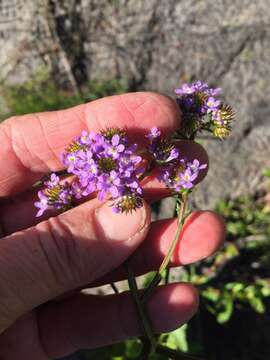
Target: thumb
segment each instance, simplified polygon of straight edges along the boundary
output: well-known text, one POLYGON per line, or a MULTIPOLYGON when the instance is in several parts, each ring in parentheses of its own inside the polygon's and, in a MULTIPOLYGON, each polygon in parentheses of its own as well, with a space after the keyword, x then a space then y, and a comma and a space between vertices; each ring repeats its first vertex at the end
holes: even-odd
POLYGON ((80 287, 95 280, 120 265, 135 250, 145 237, 150 223, 150 209, 146 203, 140 208, 130 214, 114 214, 108 203, 101 204, 97 199, 85 203, 67 212, 52 218, 24 231, 17 232, 0 240, 0 287, 1 291, 0 306, 0 332, 9 326, 21 315, 39 305, 70 290, 80 287))

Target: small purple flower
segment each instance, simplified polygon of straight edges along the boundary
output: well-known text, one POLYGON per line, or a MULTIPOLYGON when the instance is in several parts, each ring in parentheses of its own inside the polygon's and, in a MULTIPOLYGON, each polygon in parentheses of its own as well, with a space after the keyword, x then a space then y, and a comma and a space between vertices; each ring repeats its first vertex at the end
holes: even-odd
POLYGON ((50 177, 50 180, 46 181, 45 184, 48 188, 52 188, 58 185, 59 185, 60 181, 60 178, 54 173, 52 173, 50 177))
POLYGON ((36 216, 38 217, 43 215, 44 211, 50 209, 54 209, 63 210, 71 206, 72 198, 72 189, 68 183, 60 184, 60 178, 55 174, 51 174, 50 179, 44 183, 45 189, 39 191, 38 193, 39 201, 35 202, 34 204, 39 210, 36 216))
POLYGON ((200 81, 195 81, 193 84, 193 88, 198 92, 208 92, 210 90, 213 90, 208 88, 210 87, 207 85, 209 84, 203 83, 200 81))
POLYGON ((80 182, 76 181, 73 181, 71 185, 71 190, 72 196, 76 199, 80 199, 84 196, 83 193, 83 192, 80 182))
POLYGON ((175 91, 176 95, 189 95, 193 94, 196 90, 195 86, 194 85, 194 84, 189 85, 185 83, 185 84, 181 85, 183 86, 179 88, 176 88, 175 91))
POLYGON ((210 112, 218 109, 221 103, 221 101, 219 100, 217 100, 213 97, 209 97, 206 103, 207 111, 210 112))
POLYGON ((78 142, 82 145, 89 145, 91 141, 90 137, 87 131, 83 130, 85 131, 82 131, 81 135, 78 140, 78 142))
POLYGON ((119 135, 117 134, 113 136, 111 140, 111 147, 109 144, 106 150, 106 153, 110 156, 111 156, 115 159, 119 158, 124 151, 125 149, 125 145, 119 141, 121 140, 121 139, 119 135))
POLYGON ((194 183, 193 183, 198 176, 198 173, 196 172, 193 173, 190 168, 186 168, 186 170, 182 173, 179 174, 179 181, 178 185, 181 185, 182 188, 187 189, 191 189, 194 185, 194 183))
POLYGON ((208 95, 213 97, 218 96, 222 93, 222 89, 220 88, 209 88, 207 91, 208 95))
POLYGON ((173 148, 170 152, 169 156, 166 160, 166 162, 169 162, 178 158, 179 156, 179 150, 175 148, 173 148))
POLYGON ((150 143, 148 147, 148 149, 150 153, 157 162, 162 163, 167 163, 172 161, 178 158, 179 154, 179 152, 169 140, 161 138, 161 134, 160 130, 156 127, 153 127, 150 132, 147 136, 150 141, 150 143))
POLYGON ((43 191, 39 191, 38 193, 39 201, 35 202, 34 205, 39 209, 36 215, 36 217, 38 217, 42 216, 45 211, 48 210, 49 207, 48 202, 48 198, 44 193, 43 191))
POLYGON ((211 90, 207 84, 200 81, 197 81, 190 84, 183 84, 180 88, 176 88, 175 91, 176 95, 180 96, 191 95, 197 92, 207 92, 211 90))
POLYGON ((160 129, 159 131, 157 127, 152 127, 150 131, 146 136, 147 138, 151 140, 159 138, 161 135, 160 129))
POLYGON ((102 174, 98 179, 97 185, 97 189, 100 190, 100 195, 102 199, 102 201, 105 197, 106 193, 111 195, 113 197, 111 198, 116 198, 120 196, 123 192, 123 186, 121 182, 121 178, 117 172, 113 170, 108 174, 102 174))
POLYGON ((223 119, 222 121, 221 111, 217 109, 213 111, 212 112, 212 119, 216 122, 221 125, 223 125, 223 119))
POLYGON ((194 162, 188 162, 187 165, 192 171, 193 172, 199 172, 197 171, 205 169, 207 168, 207 164, 200 164, 200 162, 196 159, 194 160, 192 161, 194 162))

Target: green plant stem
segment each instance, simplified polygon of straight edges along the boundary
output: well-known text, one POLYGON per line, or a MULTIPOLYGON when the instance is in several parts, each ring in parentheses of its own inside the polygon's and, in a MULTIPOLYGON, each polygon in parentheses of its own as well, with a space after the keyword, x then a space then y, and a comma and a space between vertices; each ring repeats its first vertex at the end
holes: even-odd
POLYGON ((113 290, 115 294, 119 294, 119 291, 116 285, 114 284, 116 283, 110 283, 110 285, 113 290))
POLYGON ((178 217, 178 225, 177 230, 175 234, 175 236, 170 246, 167 254, 163 260, 163 261, 158 271, 148 286, 144 291, 141 297, 142 304, 143 303, 145 303, 150 296, 157 285, 158 285, 162 278, 162 273, 166 270, 169 263, 177 245, 180 233, 181 232, 184 220, 184 216, 186 208, 187 201, 187 197, 185 196, 182 201, 178 217))
POLYGON ((170 270, 171 269, 167 268, 165 274, 165 279, 164 283, 167 284, 169 283, 170 277, 170 270))
POLYGON ((125 263, 125 267, 127 271, 128 281, 129 286, 133 299, 134 303, 135 303, 144 334, 144 336, 148 339, 150 346, 149 355, 153 354, 155 351, 157 344, 156 339, 152 331, 152 330, 151 326, 144 309, 142 302, 141 302, 137 286, 136 280, 131 269, 127 260, 125 263))

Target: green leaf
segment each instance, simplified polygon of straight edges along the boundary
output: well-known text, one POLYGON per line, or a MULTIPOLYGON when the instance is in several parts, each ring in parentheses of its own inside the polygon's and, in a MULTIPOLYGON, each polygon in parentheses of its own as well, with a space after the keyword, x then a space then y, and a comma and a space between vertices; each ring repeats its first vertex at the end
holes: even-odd
POLYGON ((212 302, 217 302, 219 299, 221 295, 220 290, 216 289, 212 287, 209 287, 202 291, 202 296, 206 299, 212 302))
POLYGON ((125 353, 126 357, 132 359, 136 358, 140 355, 142 348, 142 343, 137 339, 126 340, 126 349, 125 353))
POLYGON ((263 176, 269 177, 270 179, 270 169, 266 169, 268 170, 263 171, 263 176))
POLYGON ((228 294, 224 294, 223 304, 225 305, 224 311, 220 312, 217 316, 217 321, 221 324, 228 322, 232 315, 233 311, 233 301, 232 297, 228 294))
POLYGON ((251 307, 256 311, 256 312, 261 314, 265 312, 265 307, 261 299, 259 298, 251 298, 249 302, 251 307))
POLYGON ((170 333, 169 333, 167 338, 166 345, 170 348, 176 350, 180 350, 184 352, 187 352, 188 350, 187 331, 187 326, 185 323, 185 325, 170 333))

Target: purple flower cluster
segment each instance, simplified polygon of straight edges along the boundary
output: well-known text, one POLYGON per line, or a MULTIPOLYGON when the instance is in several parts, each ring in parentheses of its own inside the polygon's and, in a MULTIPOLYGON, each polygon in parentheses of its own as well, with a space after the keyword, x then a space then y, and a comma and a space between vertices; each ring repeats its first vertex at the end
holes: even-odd
MULTIPOLYGON (((142 166, 142 157, 137 155, 137 144, 129 145, 127 137, 123 130, 116 128, 110 128, 98 133, 85 131, 71 143, 61 157, 62 162, 68 174, 72 175, 72 179, 64 182, 56 174, 52 174, 49 180, 44 183, 45 187, 38 192, 39 201, 34 204, 39 209, 36 216, 41 216, 48 209, 65 210, 72 207, 76 200, 94 194, 102 201, 108 199, 112 201, 112 209, 116 212, 130 212, 143 205, 143 191, 139 181, 148 173, 142 166)), ((207 84, 199 81, 184 85, 174 90, 183 116, 182 128, 175 134, 177 139, 181 138, 193 140, 197 132, 204 130, 209 131, 219 138, 225 138, 231 130, 230 123, 234 116, 233 108, 221 102, 218 97, 221 92, 221 88, 210 88, 207 84)), ((207 168, 207 164, 202 164, 196 159, 190 162, 182 156, 172 139, 162 137, 160 130, 154 126, 146 136, 149 142, 147 149, 148 170, 152 170, 153 166, 158 167, 160 171, 159 180, 165 183, 167 187, 176 192, 186 191, 192 189, 201 171, 207 168)))
POLYGON ((77 199, 97 191, 99 200, 104 200, 106 196, 115 199, 127 193, 135 193, 141 196, 142 192, 138 179, 139 170, 138 165, 141 161, 141 157, 136 155, 137 145, 128 146, 127 138, 117 133, 108 138, 102 134, 97 134, 93 132, 88 133, 84 131, 80 137, 76 140, 75 145, 70 147, 62 156, 62 161, 69 172, 77 176, 77 180, 75 184, 75 192, 77 199))
POLYGON ((221 101, 216 99, 216 96, 220 95, 222 89, 218 88, 209 88, 208 84, 197 81, 190 84, 184 84, 179 88, 175 89, 175 92, 178 98, 179 103, 182 109, 186 112, 194 114, 201 116, 216 110, 220 107, 221 101))
POLYGON ((92 131, 88 133, 85 131, 74 141, 62 155, 62 161, 68 173, 75 175, 73 181, 68 185, 60 185, 59 179, 54 173, 50 182, 45 183, 46 189, 39 192, 40 201, 35 205, 41 209, 38 213, 39 217, 49 207, 54 207, 58 209, 65 205, 65 192, 69 193, 69 197, 79 199, 87 196, 93 193, 97 193, 98 199, 102 201, 107 198, 113 200, 113 211, 117 212, 124 211, 131 211, 142 205, 142 189, 139 182, 139 176, 143 170, 139 165, 142 159, 141 157, 135 154, 137 148, 136 144, 129 146, 127 138, 121 130, 115 129, 107 129, 109 130, 98 134, 92 131), (57 198, 48 198, 47 194, 52 190, 59 189, 57 198), (53 180, 57 182, 53 186, 53 180))
POLYGON ((35 202, 34 205, 39 209, 36 217, 42 216, 45 211, 51 209, 61 209, 65 210, 71 207, 72 203, 72 192, 70 187, 68 183, 60 184, 60 178, 55 174, 51 174, 50 179, 44 182, 45 189, 38 192, 39 201, 35 202))
POLYGON ((175 147, 173 143, 167 139, 161 139, 161 132, 155 127, 153 127, 147 137, 150 141, 149 150, 154 160, 159 166, 160 171, 159 180, 165 183, 167 187, 171 189, 176 192, 179 192, 192 189, 194 187, 194 183, 198 176, 200 171, 207 168, 207 164, 202 164, 196 159, 191 162, 187 161, 180 156, 179 150, 175 147))
POLYGON ((167 163, 179 157, 179 152, 171 142, 167 139, 161 138, 161 134, 160 129, 159 131, 157 127, 153 127, 150 131, 146 136, 149 139, 150 143, 148 147, 148 149, 151 155, 152 155, 156 162, 162 164, 167 163))
POLYGON ((208 84, 197 81, 190 84, 183 84, 180 88, 174 89, 177 96, 177 101, 183 114, 183 118, 184 122, 183 126, 185 134, 191 133, 191 134, 204 128, 213 132, 215 136, 223 137, 229 134, 230 128, 230 123, 234 115, 232 109, 228 106, 224 104, 217 98, 221 93, 221 88, 210 88, 208 84))
POLYGON ((183 190, 189 190, 193 188, 195 184, 195 181, 198 177, 200 171, 207 168, 207 164, 201 164, 196 158, 193 162, 189 162, 184 159, 179 159, 177 163, 171 163, 162 169, 160 176, 160 180, 164 182, 166 186, 172 189, 176 192, 180 192, 183 190))

